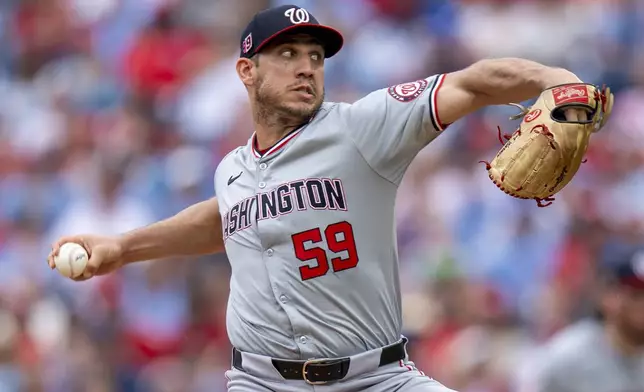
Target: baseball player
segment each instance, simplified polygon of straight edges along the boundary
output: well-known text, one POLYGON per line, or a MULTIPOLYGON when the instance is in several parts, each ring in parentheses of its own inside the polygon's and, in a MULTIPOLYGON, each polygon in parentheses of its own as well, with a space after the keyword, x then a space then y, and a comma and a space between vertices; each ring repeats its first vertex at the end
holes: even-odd
MULTIPOLYGON (((233 349, 231 369, 226 372, 230 392, 295 391, 449 391, 417 369, 406 354, 406 339, 402 335, 401 299, 394 218, 394 204, 399 183, 416 154, 444 131, 449 124, 483 106, 519 102, 533 97, 549 86, 580 81, 573 73, 520 59, 484 60, 455 73, 435 75, 374 91, 353 104, 324 101, 324 62, 343 47, 343 36, 333 28, 321 24, 307 10, 290 4, 258 12, 241 35, 237 73, 248 92, 255 129, 247 144, 231 151, 220 163, 214 176, 215 197, 192 206, 170 218, 116 237, 77 235, 58 239, 49 257, 50 267, 61 243, 80 242, 91 255, 82 280, 105 274, 131 263, 180 255, 201 255, 226 251, 232 271, 226 326, 233 349)), ((586 113, 578 109, 567 110, 567 118, 582 119, 586 113)))
POLYGON ((598 391, 605 392, 635 392, 644 391, 644 248, 633 252, 601 269, 601 288, 598 297, 599 317, 578 322, 558 333, 548 344, 539 360, 541 367, 537 373, 536 388, 528 386, 525 391, 564 392, 598 391))

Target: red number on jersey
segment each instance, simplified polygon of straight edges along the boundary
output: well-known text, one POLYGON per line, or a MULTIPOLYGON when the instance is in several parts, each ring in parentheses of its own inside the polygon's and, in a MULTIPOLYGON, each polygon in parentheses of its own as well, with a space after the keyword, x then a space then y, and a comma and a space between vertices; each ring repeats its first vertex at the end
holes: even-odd
MULTIPOLYGON (((352 227, 350 223, 343 221, 328 226, 324 231, 324 235, 329 251, 339 254, 345 251, 347 255, 334 257, 330 260, 334 272, 338 272, 356 267, 359 261, 352 227)), ((299 268, 302 280, 306 280, 322 276, 328 273, 329 269, 329 261, 326 255, 326 251, 320 247, 307 248, 306 243, 310 242, 314 244, 322 241, 322 235, 319 227, 292 235, 296 258, 304 262, 316 259, 317 266, 302 266, 299 268)))
POLYGON ((307 266, 300 267, 300 269, 302 280, 306 280, 325 275, 329 269, 329 265, 326 258, 326 253, 322 248, 314 247, 310 249, 306 249, 305 244, 308 242, 317 243, 322 241, 320 230, 317 228, 314 229, 295 234, 292 237, 296 256, 302 261, 317 260, 317 266, 313 267, 307 266))
POLYGON ((333 270, 336 272, 356 267, 358 263, 358 258, 356 246, 351 224, 345 221, 328 226, 325 232, 326 239, 329 250, 335 253, 347 252, 347 258, 335 257, 331 259, 333 270), (338 235, 341 234, 342 238, 338 241, 338 235))

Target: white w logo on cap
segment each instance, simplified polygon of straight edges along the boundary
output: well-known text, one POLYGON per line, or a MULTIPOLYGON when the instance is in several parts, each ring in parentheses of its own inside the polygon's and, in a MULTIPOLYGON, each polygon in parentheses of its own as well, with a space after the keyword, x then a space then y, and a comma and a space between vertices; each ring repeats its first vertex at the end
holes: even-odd
POLYGON ((286 11, 284 15, 290 19, 291 23, 295 24, 308 23, 310 19, 309 13, 305 9, 301 8, 291 8, 286 11))

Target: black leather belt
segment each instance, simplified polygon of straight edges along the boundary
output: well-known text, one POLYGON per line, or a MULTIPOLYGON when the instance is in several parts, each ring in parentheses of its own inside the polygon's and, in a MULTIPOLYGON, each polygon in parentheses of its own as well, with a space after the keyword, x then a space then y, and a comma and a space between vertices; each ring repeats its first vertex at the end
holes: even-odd
MULTIPOLYGON (((343 379, 347 374, 349 369, 350 361, 349 356, 344 358, 330 359, 292 360, 272 359, 272 363, 276 370, 281 374, 284 379, 293 380, 303 380, 312 385, 322 384, 343 379)), ((379 366, 386 365, 404 359, 406 355, 405 348, 408 339, 403 338, 401 342, 382 348, 379 366)), ((233 347, 233 367, 244 372, 242 361, 242 353, 233 347)))

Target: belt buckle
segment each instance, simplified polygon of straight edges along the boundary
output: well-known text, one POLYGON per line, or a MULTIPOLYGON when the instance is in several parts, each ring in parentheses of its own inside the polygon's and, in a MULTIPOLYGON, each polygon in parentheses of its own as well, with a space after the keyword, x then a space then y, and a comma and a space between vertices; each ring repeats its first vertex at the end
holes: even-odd
POLYGON ((302 376, 306 383, 310 384, 311 385, 322 385, 327 383, 329 381, 312 381, 308 379, 307 374, 307 367, 312 364, 322 364, 329 361, 326 359, 309 359, 304 362, 302 369, 302 376))

